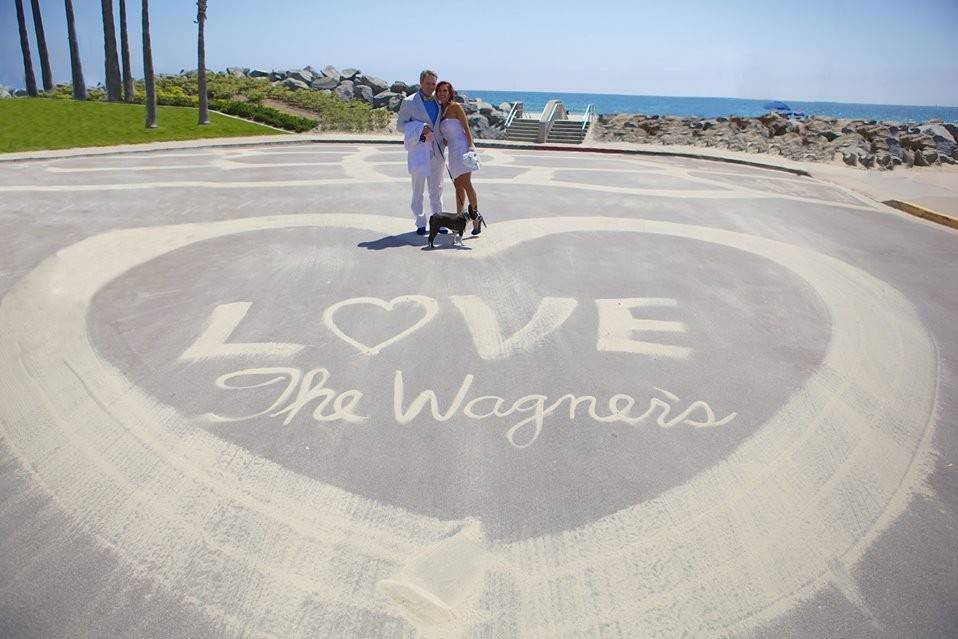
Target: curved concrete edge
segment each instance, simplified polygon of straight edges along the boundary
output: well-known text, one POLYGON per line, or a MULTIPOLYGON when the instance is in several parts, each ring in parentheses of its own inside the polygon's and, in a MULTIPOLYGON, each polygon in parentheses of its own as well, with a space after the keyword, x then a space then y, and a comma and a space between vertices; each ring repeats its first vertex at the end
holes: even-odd
MULTIPOLYGON (((0 154, 0 162, 12 162, 91 157, 106 155, 138 153, 172 150, 222 148, 237 148, 253 146, 296 145, 319 143, 332 144, 361 144, 400 145, 404 142, 398 137, 374 136, 306 136, 289 134, 282 136, 264 136, 233 138, 220 138, 100 147, 84 147, 68 149, 0 154)), ((520 143, 496 140, 479 140, 476 145, 482 148, 547 151, 676 157, 716 161, 786 172, 805 177, 812 177, 808 171, 763 161, 665 149, 625 148, 585 145, 542 144, 520 143)))
MULTIPOLYGON (((0 165, 5 163, 93 157, 109 155, 145 153, 175 150, 192 150, 316 144, 383 145, 402 145, 402 141, 399 137, 378 135, 315 135, 289 134, 284 135, 173 141, 155 143, 101 147, 86 147, 58 150, 0 154, 0 165)), ((840 182, 802 168, 787 166, 773 161, 690 151, 682 149, 625 148, 590 144, 577 145, 520 143, 498 140, 481 140, 476 142, 480 148, 495 149, 587 153, 614 155, 676 157, 717 162, 788 173, 796 176, 812 178, 843 189, 849 188, 840 182)), ((883 204, 899 211, 954 229, 958 230, 958 219, 949 215, 936 212, 914 204, 893 199, 878 198, 856 189, 856 194, 876 204, 883 204)))

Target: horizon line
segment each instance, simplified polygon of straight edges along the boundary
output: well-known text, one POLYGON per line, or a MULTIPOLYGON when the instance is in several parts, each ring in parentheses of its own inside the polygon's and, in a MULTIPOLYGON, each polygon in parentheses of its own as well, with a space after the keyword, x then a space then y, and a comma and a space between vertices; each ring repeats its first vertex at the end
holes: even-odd
POLYGON ((514 92, 519 93, 527 93, 589 95, 597 95, 627 97, 653 97, 691 99, 717 99, 740 100, 769 101, 776 100, 785 102, 831 104, 878 106, 922 107, 927 108, 958 108, 958 104, 954 105, 942 104, 908 104, 888 102, 855 102, 819 99, 785 98, 727 96, 643 94, 639 93, 633 94, 624 94, 595 91, 586 92, 562 90, 535 90, 470 88, 460 90, 467 93, 470 91, 506 93, 514 92))

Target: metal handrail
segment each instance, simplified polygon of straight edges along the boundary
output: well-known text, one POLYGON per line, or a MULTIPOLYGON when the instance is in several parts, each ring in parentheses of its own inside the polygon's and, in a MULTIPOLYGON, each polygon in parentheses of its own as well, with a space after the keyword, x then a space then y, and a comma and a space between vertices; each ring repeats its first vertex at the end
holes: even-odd
POLYGON ((586 130, 587 127, 590 121, 597 116, 596 108, 594 104, 589 104, 586 108, 583 115, 583 119, 582 130, 586 130))
POLYGON ((523 102, 514 102, 505 122, 505 128, 508 128, 512 123, 516 117, 521 117, 523 110, 523 102))

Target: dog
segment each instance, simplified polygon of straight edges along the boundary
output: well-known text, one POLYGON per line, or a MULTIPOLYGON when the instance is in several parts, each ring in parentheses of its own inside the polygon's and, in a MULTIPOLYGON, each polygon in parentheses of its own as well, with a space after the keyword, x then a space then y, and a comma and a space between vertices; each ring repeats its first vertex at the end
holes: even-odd
POLYGON ((453 235, 453 241, 455 246, 456 240, 456 236, 458 236, 458 243, 462 245, 462 237, 466 227, 467 220, 477 220, 478 214, 474 212, 456 214, 448 213, 434 214, 429 217, 429 225, 428 246, 434 249, 434 240, 439 233, 441 228, 447 228, 453 235))

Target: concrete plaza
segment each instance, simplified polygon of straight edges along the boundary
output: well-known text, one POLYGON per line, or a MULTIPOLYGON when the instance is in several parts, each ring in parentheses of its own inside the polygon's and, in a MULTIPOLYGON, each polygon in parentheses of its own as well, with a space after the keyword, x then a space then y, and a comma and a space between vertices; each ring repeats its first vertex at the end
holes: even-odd
MULTIPOLYGON (((396 145, 330 144, 188 149, 0 162, 0 636, 270 636, 583 637, 588 636, 931 637, 948 635, 958 623, 958 432, 958 232, 905 215, 842 188, 782 171, 680 158, 488 148, 475 181, 488 228, 459 247, 444 235, 432 251, 413 230, 404 152, 396 145)), ((454 208, 452 184, 445 182, 445 211, 454 208)))

